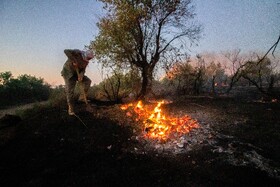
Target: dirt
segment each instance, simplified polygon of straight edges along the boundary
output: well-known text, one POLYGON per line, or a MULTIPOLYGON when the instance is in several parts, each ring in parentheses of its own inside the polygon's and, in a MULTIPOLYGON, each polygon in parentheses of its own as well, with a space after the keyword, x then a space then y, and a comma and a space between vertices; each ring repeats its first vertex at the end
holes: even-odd
POLYGON ((42 102, 38 102, 32 103, 24 104, 16 106, 12 106, 4 109, 0 109, 0 118, 1 118, 7 114, 12 115, 14 115, 19 111, 30 109, 35 107, 34 106, 46 105, 49 102, 47 101, 40 101, 42 102))
POLYGON ((68 116, 65 105, 38 107, 17 123, 0 128, 0 186, 280 186, 280 102, 269 102, 238 100, 230 98, 193 97, 175 98, 172 103, 164 105, 162 109, 171 115, 180 115, 187 114, 198 121, 202 127, 178 139, 174 138, 164 142, 156 142, 142 138, 140 129, 119 108, 121 104, 108 103, 95 101, 91 104, 94 110, 93 112, 86 112, 84 104, 77 104, 76 111, 82 122, 76 116, 68 116))

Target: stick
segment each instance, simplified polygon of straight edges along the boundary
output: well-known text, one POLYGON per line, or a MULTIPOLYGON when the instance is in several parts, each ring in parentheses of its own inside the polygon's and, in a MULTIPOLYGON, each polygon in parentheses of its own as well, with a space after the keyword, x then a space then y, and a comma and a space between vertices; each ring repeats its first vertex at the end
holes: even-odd
POLYGON ((203 108, 205 108, 207 107, 194 103, 189 103, 203 108))
POLYGON ((88 129, 87 125, 84 123, 78 115, 74 114, 75 117, 78 118, 81 123, 88 129))

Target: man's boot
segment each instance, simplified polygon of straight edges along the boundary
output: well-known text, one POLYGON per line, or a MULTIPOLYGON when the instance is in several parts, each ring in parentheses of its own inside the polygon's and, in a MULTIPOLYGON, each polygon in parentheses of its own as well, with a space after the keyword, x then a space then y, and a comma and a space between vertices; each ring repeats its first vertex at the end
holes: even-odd
POLYGON ((73 110, 73 106, 69 105, 68 106, 68 114, 72 116, 75 115, 74 108, 73 110))
POLYGON ((83 102, 87 104, 89 104, 87 103, 91 101, 87 100, 87 94, 85 93, 81 93, 78 99, 79 102, 83 102))

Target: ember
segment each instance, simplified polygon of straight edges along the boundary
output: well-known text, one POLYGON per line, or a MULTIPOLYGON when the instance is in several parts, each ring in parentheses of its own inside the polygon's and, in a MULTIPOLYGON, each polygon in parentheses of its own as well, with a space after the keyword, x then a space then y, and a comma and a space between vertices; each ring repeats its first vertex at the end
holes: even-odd
POLYGON ((144 136, 147 138, 162 140, 166 140, 172 136, 181 136, 190 132, 194 128, 199 128, 197 121, 186 115, 179 117, 175 117, 167 116, 163 113, 161 108, 162 104, 166 104, 166 101, 161 101, 157 103, 156 107, 152 108, 149 105, 145 106, 143 104, 140 100, 137 104, 132 104, 132 103, 121 106, 121 109, 126 111, 126 115, 129 117, 135 116, 135 121, 143 123, 143 128, 144 136), (133 112, 137 115, 132 115, 133 112))

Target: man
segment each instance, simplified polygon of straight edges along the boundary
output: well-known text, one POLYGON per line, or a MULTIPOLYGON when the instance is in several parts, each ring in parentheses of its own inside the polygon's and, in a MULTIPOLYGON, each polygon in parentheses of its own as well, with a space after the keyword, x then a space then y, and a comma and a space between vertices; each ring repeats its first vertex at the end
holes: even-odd
POLYGON ((80 87, 80 93, 79 100, 87 102, 86 99, 87 93, 90 87, 91 81, 88 77, 83 74, 85 74, 85 70, 89 62, 94 56, 92 52, 93 51, 87 50, 89 51, 81 51, 77 49, 72 50, 68 49, 67 48, 64 52, 68 58, 63 67, 61 74, 63 76, 65 83, 65 88, 66 96, 68 107, 68 114, 71 115, 75 115, 74 110, 74 91, 77 81, 81 84, 80 87))

